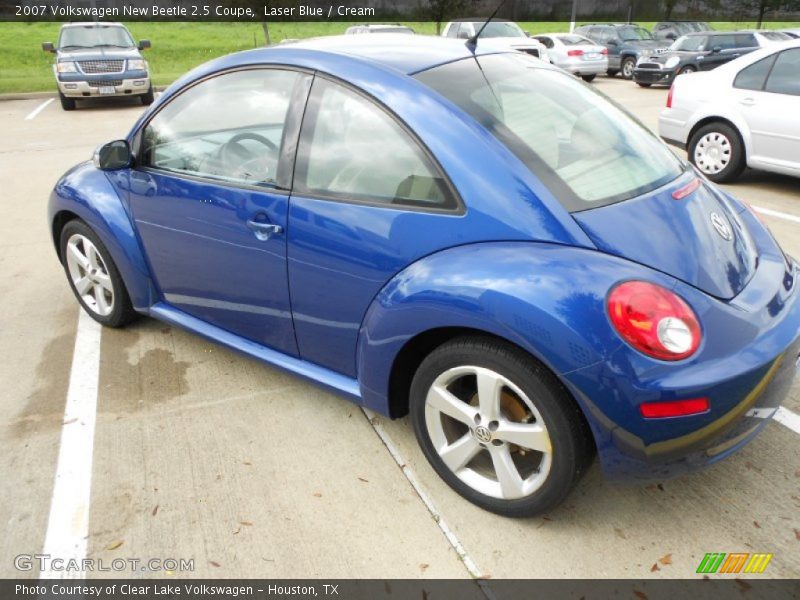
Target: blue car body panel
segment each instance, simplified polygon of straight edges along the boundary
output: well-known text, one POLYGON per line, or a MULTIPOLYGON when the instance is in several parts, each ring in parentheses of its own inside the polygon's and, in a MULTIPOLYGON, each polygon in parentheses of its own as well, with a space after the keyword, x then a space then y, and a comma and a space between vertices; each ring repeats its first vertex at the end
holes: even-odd
POLYGON ((128 287, 135 308, 307 378, 383 414, 400 415, 391 405, 393 366, 410 343, 429 332, 454 328, 487 333, 513 342, 551 369, 580 405, 590 425, 606 472, 618 476, 668 475, 727 456, 757 433, 785 394, 797 360, 800 311, 796 280, 799 267, 785 257, 769 233, 739 202, 706 183, 681 201, 671 195, 691 181, 691 172, 643 197, 571 215, 527 167, 479 123, 407 74, 469 55, 462 45, 422 39, 404 52, 384 54, 361 41, 325 41, 245 52, 215 60, 191 72, 164 93, 134 127, 128 139, 132 145, 147 120, 185 86, 222 71, 248 66, 281 65, 334 77, 360 89, 389 107, 435 158, 459 195, 460 210, 433 212, 320 199, 287 192, 239 188, 133 168, 105 173, 86 163, 68 172, 56 185, 50 200, 50 223, 68 211, 86 221, 102 238, 128 287), (641 354, 622 341, 606 316, 606 296, 615 283, 636 278, 674 290, 694 309, 706 334, 696 355, 679 362, 658 361, 641 354), (648 420, 638 412, 641 402, 709 397, 712 410, 692 417, 648 420), (709 235, 676 242, 681 231, 694 232, 709 210, 722 212, 735 232, 737 242, 725 248, 709 235), (246 222, 258 214, 283 228, 285 233, 264 242, 255 239, 246 222), (348 43, 365 51, 358 58, 348 43))

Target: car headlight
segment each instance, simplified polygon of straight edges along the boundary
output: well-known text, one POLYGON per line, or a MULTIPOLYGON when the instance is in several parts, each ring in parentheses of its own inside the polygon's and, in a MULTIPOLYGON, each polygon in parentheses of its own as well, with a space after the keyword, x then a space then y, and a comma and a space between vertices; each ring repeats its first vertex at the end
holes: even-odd
POLYGON ((652 55, 652 50, 648 49, 643 49, 640 53, 640 57, 648 57, 652 55))
POLYGON ((70 61, 63 62, 57 62, 57 73, 72 73, 77 72, 76 66, 74 62, 70 61))
POLYGON ((147 66, 146 61, 142 59, 131 59, 127 61, 127 65, 129 70, 146 70, 147 66))
POLYGON ((667 59, 664 64, 665 68, 670 69, 671 69, 677 66, 680 62, 680 58, 677 56, 672 56, 667 59))

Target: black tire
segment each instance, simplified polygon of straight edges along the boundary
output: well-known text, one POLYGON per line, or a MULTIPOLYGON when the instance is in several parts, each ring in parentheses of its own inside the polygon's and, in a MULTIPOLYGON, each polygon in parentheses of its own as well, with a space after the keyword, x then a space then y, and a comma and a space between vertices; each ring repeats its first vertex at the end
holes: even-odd
POLYGON ((651 87, 652 84, 648 83, 638 82, 636 82, 640 87, 647 88, 651 87))
POLYGON ((633 71, 635 67, 636 61, 634 57, 627 57, 622 60, 621 69, 622 77, 627 80, 631 80, 633 77, 633 71))
POLYGON ((689 74, 697 72, 697 68, 691 65, 687 65, 680 69, 677 75, 689 74))
MULTIPOLYGON (((447 484, 466 499, 484 509, 507 517, 526 517, 548 511, 563 501, 589 466, 594 453, 594 445, 590 430, 580 409, 567 391, 548 369, 525 352, 510 344, 493 338, 474 336, 469 336, 453 340, 437 348, 424 359, 414 376, 410 392, 410 415, 417 439, 428 461, 447 484), (512 499, 500 498, 480 492, 463 481, 447 466, 438 453, 430 436, 426 419, 426 398, 431 387, 438 378, 453 368, 467 365, 494 371, 513 383, 530 399, 550 435, 551 455, 549 470, 540 486, 528 495, 512 499)), ((480 458, 483 452, 486 460, 491 446, 500 440, 483 443, 475 458, 467 462, 480 458)), ((478 426, 463 435, 477 437, 478 426)), ((518 451, 522 448, 507 444, 518 451)))
POLYGON ((146 106, 151 105, 154 101, 154 91, 152 85, 151 85, 147 92, 140 96, 142 104, 146 106))
POLYGON ((66 111, 73 111, 76 107, 76 102, 74 98, 69 98, 59 91, 59 97, 62 109, 66 111))
POLYGON ((619 72, 619 70, 615 69, 608 69, 607 72, 606 72, 609 77, 615 77, 619 72))
POLYGON ((581 75, 581 78, 586 82, 591 82, 596 78, 596 74, 589 74, 587 75, 581 75))
POLYGON ((692 134, 687 149, 690 162, 694 165, 710 180, 717 183, 722 183, 731 181, 738 177, 746 166, 746 159, 744 147, 741 137, 737 130, 724 122, 715 122, 704 125, 692 134), (696 156, 698 152, 698 146, 706 136, 716 136, 721 136, 727 140, 730 151, 727 164, 721 169, 715 172, 706 163, 696 156))
POLYGON ((95 320, 102 325, 115 328, 122 327, 136 318, 137 314, 133 308, 126 287, 110 254, 105 246, 93 230, 85 222, 75 219, 68 222, 61 231, 59 243, 60 254, 69 285, 83 309, 95 320), (67 244, 74 235, 79 235, 85 237, 94 245, 107 272, 113 288, 113 304, 110 314, 102 315, 84 301, 77 289, 70 272, 67 257, 67 244))

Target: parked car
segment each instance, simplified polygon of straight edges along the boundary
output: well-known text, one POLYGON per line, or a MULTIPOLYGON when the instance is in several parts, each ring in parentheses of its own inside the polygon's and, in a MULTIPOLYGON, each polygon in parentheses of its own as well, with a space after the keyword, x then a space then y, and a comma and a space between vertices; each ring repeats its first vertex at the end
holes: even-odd
POLYGON ((788 29, 780 30, 780 32, 785 34, 792 38, 792 39, 796 39, 800 38, 800 28, 795 28, 797 29, 788 29))
POLYGON ((772 42, 751 32, 709 32, 706 33, 689 34, 680 38, 664 53, 640 59, 634 71, 634 81, 641 86, 648 87, 653 84, 669 86, 677 75, 710 70, 772 42))
POLYGON ((137 95, 146 106, 153 102, 154 96, 148 64, 140 52, 152 46, 148 40, 142 40, 137 44, 126 27, 119 23, 79 22, 62 25, 57 44, 46 42, 42 44, 43 50, 57 54, 53 69, 63 110, 74 110, 78 98, 137 95))
POLYGON ((758 50, 709 72, 676 79, 669 93, 666 109, 661 112, 658 132, 668 142, 687 148, 690 161, 713 182, 726 182, 735 179, 746 166, 800 177, 800 39, 758 50))
POLYGON ((538 57, 544 60, 549 60, 545 47, 538 41, 531 38, 514 22, 497 19, 490 21, 487 25, 485 19, 465 19, 448 22, 442 30, 441 36, 451 38, 467 40, 473 38, 482 27, 481 40, 497 49, 504 50, 514 50, 538 57))
POLYGON ((575 33, 582 35, 607 48, 609 66, 607 74, 612 77, 621 72, 624 79, 632 79, 637 60, 666 50, 670 46, 670 41, 657 41, 647 29, 635 24, 608 24, 593 24, 583 25, 575 29, 575 33))
MULTIPOLYGON (((562 501, 598 452, 609 476, 660 477, 717 461, 740 448, 760 431, 789 392, 800 347, 800 270, 744 205, 705 180, 621 108, 560 69, 533 57, 424 36, 373 35, 326 38, 229 55, 200 66, 164 92, 124 139, 108 143, 58 180, 50 198, 48 224, 70 286, 84 310, 102 325, 122 326, 139 312, 182 327, 327 387, 380 414, 410 419, 424 454, 447 484, 475 504, 503 515, 520 516, 547 510, 562 501)), ((297 432, 286 429, 287 444, 297 432)))
POLYGON ((653 37, 658 40, 665 40, 674 41, 683 36, 691 33, 713 31, 713 29, 708 23, 699 21, 663 21, 655 24, 652 30, 653 37))
POLYGON ((791 35, 783 31, 764 29, 757 30, 755 29, 746 29, 740 31, 754 34, 758 40, 761 47, 773 43, 780 43, 794 39, 791 35))
POLYGON ((363 25, 350 26, 345 31, 345 35, 362 34, 385 33, 406 34, 413 34, 416 32, 410 27, 399 24, 365 24, 363 25))
POLYGON ((587 38, 577 34, 557 33, 536 35, 532 38, 543 44, 547 51, 549 61, 553 64, 590 82, 595 78, 597 74, 604 73, 608 70, 608 51, 606 47, 598 45, 587 38))

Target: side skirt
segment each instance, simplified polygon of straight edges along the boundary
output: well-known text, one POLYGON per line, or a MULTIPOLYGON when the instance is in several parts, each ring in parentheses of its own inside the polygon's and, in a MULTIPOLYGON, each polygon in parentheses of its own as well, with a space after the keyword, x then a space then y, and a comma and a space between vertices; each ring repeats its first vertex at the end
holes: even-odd
POLYGON ((148 313, 151 317, 190 331, 222 345, 309 380, 360 405, 363 404, 359 383, 355 380, 310 362, 287 355, 245 339, 177 309, 163 302, 159 302, 150 307, 148 313))

